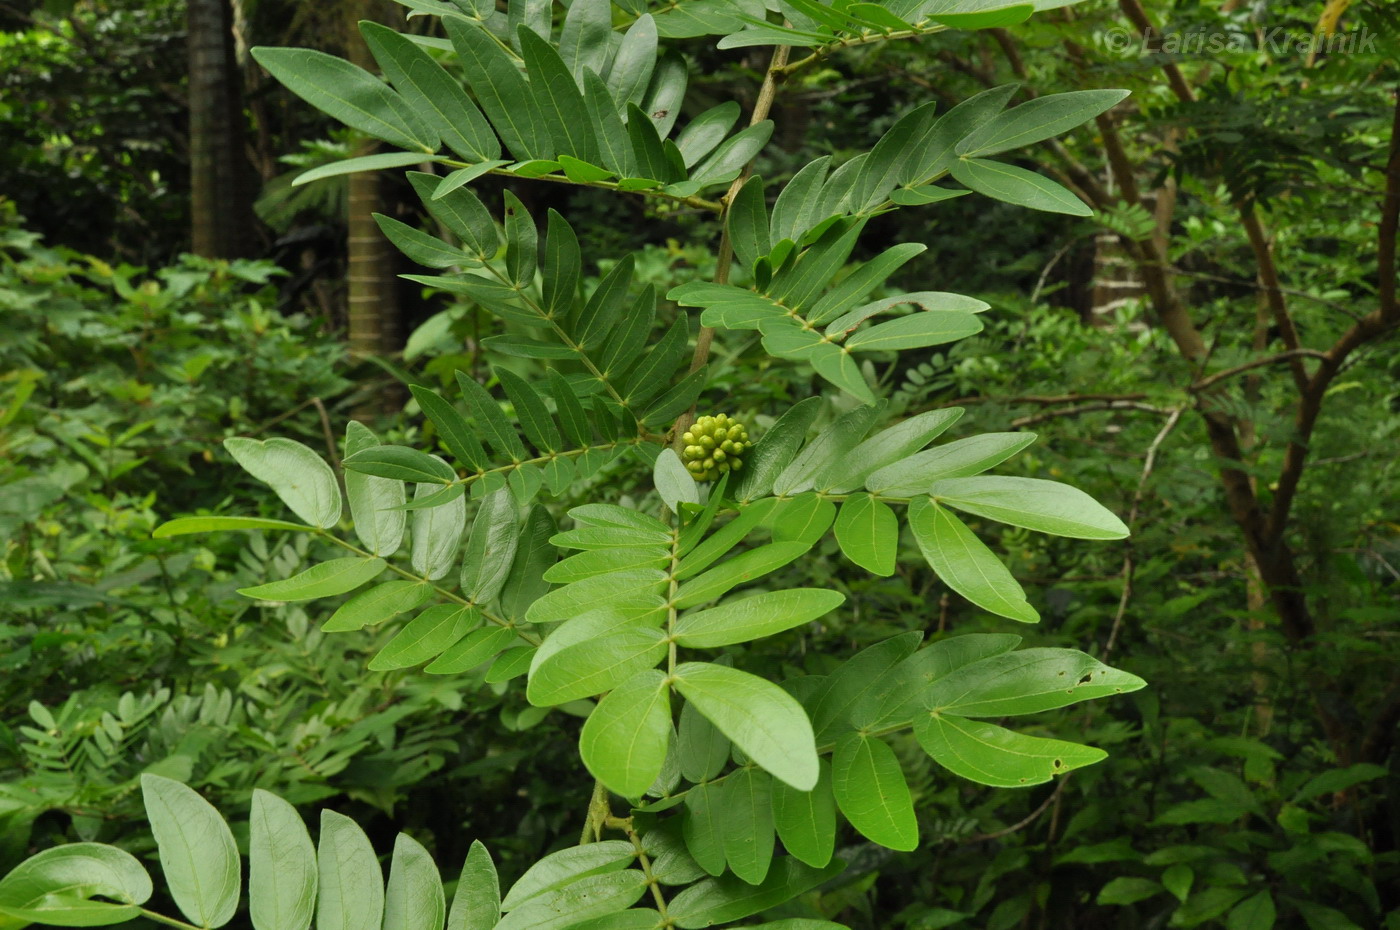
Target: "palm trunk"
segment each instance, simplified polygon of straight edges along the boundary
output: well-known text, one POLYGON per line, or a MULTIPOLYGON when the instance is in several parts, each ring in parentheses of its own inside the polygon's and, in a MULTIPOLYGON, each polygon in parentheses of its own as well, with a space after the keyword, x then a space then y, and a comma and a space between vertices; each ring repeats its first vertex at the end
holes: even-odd
POLYGON ((189 113, 192 252, 210 258, 244 257, 253 251, 252 201, 252 178, 245 156, 243 115, 239 75, 235 56, 231 9, 228 0, 187 0, 187 25, 189 68, 189 113))

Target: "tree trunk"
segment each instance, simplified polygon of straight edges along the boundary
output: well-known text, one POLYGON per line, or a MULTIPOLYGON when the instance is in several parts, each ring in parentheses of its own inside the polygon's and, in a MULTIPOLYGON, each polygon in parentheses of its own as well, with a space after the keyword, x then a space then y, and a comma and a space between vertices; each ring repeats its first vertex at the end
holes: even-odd
MULTIPOLYGON (((347 296, 347 340, 351 354, 388 354, 399 348, 399 310, 397 276, 397 252, 382 234, 371 213, 388 212, 385 179, 381 172, 357 172, 349 176, 348 187, 347 296)), ((387 14, 375 0, 351 0, 347 5, 346 40, 349 60, 365 70, 376 71, 376 65, 358 29, 359 19, 372 19, 383 23, 387 14)), ((372 154, 379 144, 367 139, 355 152, 356 156, 372 154)))
POLYGON ((244 122, 239 75, 235 55, 231 8, 227 0, 187 0, 191 217, 191 248, 194 253, 209 258, 233 258, 251 255, 254 244, 252 214, 253 183, 244 148, 244 122))

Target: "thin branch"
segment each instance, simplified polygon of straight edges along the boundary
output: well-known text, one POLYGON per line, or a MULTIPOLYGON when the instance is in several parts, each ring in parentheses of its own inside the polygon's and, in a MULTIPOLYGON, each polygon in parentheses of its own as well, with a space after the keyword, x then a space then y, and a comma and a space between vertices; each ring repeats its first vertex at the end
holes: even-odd
MULTIPOLYGON (((1178 423, 1185 408, 1179 407, 1172 410, 1168 418, 1148 448, 1143 468, 1134 493, 1126 522, 1130 528, 1136 523, 1145 489, 1154 467, 1159 449, 1178 423)), ((1109 636, 1105 644, 1101 660, 1106 662, 1114 650, 1133 590, 1132 584, 1134 565, 1132 542, 1130 537, 1126 543, 1122 572, 1122 591, 1109 636)))
POLYGON ((1075 416, 1088 413, 1116 410, 1131 410, 1159 415, 1168 415, 1171 411, 1145 403, 1126 401, 1108 401, 1085 404, 1053 410, 1013 420, 1011 424, 1016 429, 1063 417, 1075 416))
POLYGON ((1299 348, 1245 363, 1198 380, 1187 389, 1193 393, 1199 393, 1208 389, 1219 382, 1254 369, 1283 362, 1288 362, 1301 364, 1301 359, 1305 357, 1327 359, 1327 353, 1316 350, 1299 348))
POLYGON ((1062 777, 1050 795, 1028 816, 1015 824, 997 831, 975 835, 962 841, 965 844, 969 844, 994 840, 1019 832, 1029 826, 1054 804, 1061 795, 1073 773, 1068 773, 1062 777))
MULTIPOLYGON (((1237 208, 1256 260, 1258 280, 1263 290, 1267 305, 1288 353, 1296 353, 1301 347, 1298 334, 1280 286, 1280 281, 1272 250, 1272 246, 1252 203, 1239 203, 1237 208)), ((1306 391, 1309 379, 1300 357, 1292 354, 1288 359, 1296 387, 1301 391, 1306 391)))

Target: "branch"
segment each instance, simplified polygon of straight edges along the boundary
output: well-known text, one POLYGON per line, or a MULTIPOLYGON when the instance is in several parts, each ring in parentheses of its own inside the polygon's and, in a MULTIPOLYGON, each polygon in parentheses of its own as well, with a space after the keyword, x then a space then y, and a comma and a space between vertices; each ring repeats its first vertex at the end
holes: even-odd
MULTIPOLYGON (((1258 280, 1263 290, 1268 307, 1287 350, 1291 353, 1297 353, 1301 344, 1281 289, 1277 268, 1274 262, 1271 245, 1252 204, 1245 202, 1236 205, 1256 260, 1258 280)), ((1292 355, 1288 358, 1296 387, 1301 392, 1306 390, 1309 378, 1300 357, 1292 355)))
POLYGON ((1166 415, 1174 412, 1169 410, 1143 403, 1127 401, 1108 401, 1085 404, 1053 410, 1013 420, 1011 425, 1016 428, 1021 428, 1061 417, 1076 416, 1081 414, 1114 410, 1131 410, 1161 415, 1166 415))
POLYGON ((1201 379, 1192 384, 1188 389, 1191 393, 1201 393, 1217 383, 1253 369, 1282 362, 1291 362, 1300 366, 1302 357, 1326 359, 1327 353, 1316 350, 1299 348, 1242 364, 1201 379))
POLYGON ((1015 824, 997 831, 974 835, 961 842, 967 844, 990 841, 1004 837, 1020 831, 1031 825, 1037 819, 1059 798, 1073 773, 1068 773, 1062 777, 1050 795, 1028 816, 1015 824))

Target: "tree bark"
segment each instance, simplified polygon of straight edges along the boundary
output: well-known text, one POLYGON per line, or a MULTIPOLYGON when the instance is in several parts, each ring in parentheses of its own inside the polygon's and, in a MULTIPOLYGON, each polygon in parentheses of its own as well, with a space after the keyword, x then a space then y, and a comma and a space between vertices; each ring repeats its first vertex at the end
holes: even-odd
POLYGON ((194 253, 208 258, 235 258, 251 255, 254 248, 252 201, 254 191, 251 169, 245 156, 242 96, 234 46, 232 11, 228 0, 187 0, 191 217, 191 248, 194 253))

